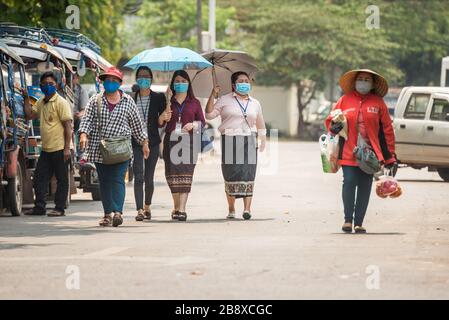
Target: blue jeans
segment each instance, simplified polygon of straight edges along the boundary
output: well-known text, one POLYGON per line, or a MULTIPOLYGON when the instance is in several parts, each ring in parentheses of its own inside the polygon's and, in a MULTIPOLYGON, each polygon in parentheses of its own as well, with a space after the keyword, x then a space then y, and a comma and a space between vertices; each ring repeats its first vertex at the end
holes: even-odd
POLYGON ((344 206, 345 222, 350 222, 354 221, 354 225, 358 226, 362 226, 369 202, 373 179, 373 175, 369 175, 362 171, 359 167, 347 166, 342 166, 343 172, 343 190, 342 194, 344 206))
POLYGON ((129 161, 113 165, 107 165, 100 163, 95 163, 98 174, 102 203, 105 214, 110 214, 114 212, 123 213, 123 209, 126 191, 125 180, 125 176, 129 166, 129 161))

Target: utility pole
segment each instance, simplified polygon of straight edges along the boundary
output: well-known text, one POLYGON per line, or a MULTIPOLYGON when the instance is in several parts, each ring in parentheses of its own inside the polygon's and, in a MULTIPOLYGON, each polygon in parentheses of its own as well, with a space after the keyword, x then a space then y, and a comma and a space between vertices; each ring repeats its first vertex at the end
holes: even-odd
POLYGON ((202 0, 197 0, 197 50, 198 52, 202 52, 203 51, 202 34, 202 0))
POLYGON ((216 45, 216 20, 215 15, 216 1, 214 0, 209 0, 209 25, 210 43, 210 47, 212 50, 215 49, 216 45))

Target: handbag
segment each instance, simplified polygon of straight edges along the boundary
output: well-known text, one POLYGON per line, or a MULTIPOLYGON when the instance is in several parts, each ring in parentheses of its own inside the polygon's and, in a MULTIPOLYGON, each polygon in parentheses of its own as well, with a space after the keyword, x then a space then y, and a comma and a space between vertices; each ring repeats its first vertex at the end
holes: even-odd
MULTIPOLYGON (((358 135, 357 141, 357 145, 354 149, 353 152, 358 164, 360 169, 367 174, 372 175, 376 173, 381 170, 381 165, 373 149, 369 146, 361 135, 359 131, 358 124, 358 115, 357 118, 357 126, 356 124, 358 135)), ((359 113, 361 112, 359 108, 359 113)))
POLYGON ((201 152, 204 153, 209 151, 213 149, 213 140, 212 140, 210 135, 204 127, 201 130, 201 152))
POLYGON ((100 93, 97 97, 97 103, 98 126, 100 138, 100 146, 99 144, 100 153, 103 159, 103 164, 110 165, 122 163, 131 159, 132 155, 132 150, 131 139, 127 136, 119 136, 107 138, 103 138, 101 126, 101 113, 102 99, 103 95, 100 93))

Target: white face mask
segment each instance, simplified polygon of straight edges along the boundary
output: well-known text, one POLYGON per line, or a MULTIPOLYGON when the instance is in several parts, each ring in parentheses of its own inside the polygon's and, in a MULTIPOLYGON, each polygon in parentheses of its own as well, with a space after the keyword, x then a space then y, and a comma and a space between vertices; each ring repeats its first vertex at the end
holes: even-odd
POLYGON ((356 91, 363 95, 365 95, 369 93, 372 89, 372 83, 371 83, 367 81, 360 80, 356 80, 355 87, 356 91))

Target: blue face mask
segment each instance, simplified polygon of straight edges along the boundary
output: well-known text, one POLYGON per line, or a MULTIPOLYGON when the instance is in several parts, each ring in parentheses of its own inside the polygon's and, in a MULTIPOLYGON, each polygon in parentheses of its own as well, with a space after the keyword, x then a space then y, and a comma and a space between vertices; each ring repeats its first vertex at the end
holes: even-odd
POLYGON ((174 83, 174 89, 176 93, 185 93, 187 92, 189 87, 189 83, 174 83))
POLYGON ((236 91, 241 94, 243 95, 247 95, 250 92, 251 88, 251 84, 249 83, 237 83, 236 86, 236 91))
POLYGON ((120 85, 121 84, 115 81, 114 81, 107 80, 103 82, 103 86, 105 90, 106 93, 113 93, 115 92, 119 89, 120 85))
POLYGON ((139 88, 144 89, 149 89, 151 86, 151 79, 147 78, 139 78, 138 80, 137 78, 137 83, 139 87, 139 88))
POLYGON ((49 96, 53 95, 56 91, 56 86, 55 86, 51 84, 44 84, 46 85, 41 85, 40 87, 45 96, 49 96))

